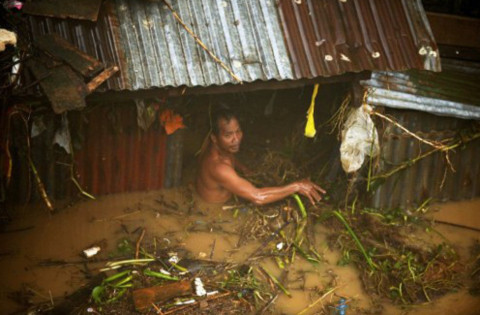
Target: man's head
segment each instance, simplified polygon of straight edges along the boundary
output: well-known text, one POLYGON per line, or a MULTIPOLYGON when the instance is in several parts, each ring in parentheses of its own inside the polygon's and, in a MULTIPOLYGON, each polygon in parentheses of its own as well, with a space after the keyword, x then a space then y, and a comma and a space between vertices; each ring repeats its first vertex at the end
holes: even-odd
POLYGON ((220 149, 225 152, 230 153, 235 153, 239 151, 240 146, 243 135, 238 118, 233 111, 228 108, 222 106, 213 113, 212 118, 212 130, 211 139, 214 144, 220 149))

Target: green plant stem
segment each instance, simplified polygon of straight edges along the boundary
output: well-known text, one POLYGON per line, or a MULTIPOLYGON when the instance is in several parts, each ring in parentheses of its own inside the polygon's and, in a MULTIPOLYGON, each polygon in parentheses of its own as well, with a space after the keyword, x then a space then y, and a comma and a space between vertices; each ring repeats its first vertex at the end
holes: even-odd
POLYGON ((112 267, 127 264, 137 264, 151 262, 155 260, 156 259, 150 258, 146 258, 142 259, 134 259, 119 261, 113 262, 109 262, 106 264, 108 267, 112 267))
POLYGON ((368 264, 372 270, 374 270, 378 268, 364 248, 362 244, 356 235, 340 212, 336 211, 333 211, 333 213, 345 226, 347 230, 354 240, 360 250, 364 256, 368 264))
POLYGON ((260 267, 263 272, 277 285, 279 289, 287 295, 287 296, 292 297, 291 293, 276 279, 273 275, 264 268, 262 267, 260 267))
POLYGON ((299 194, 293 194, 293 197, 296 201, 302 216, 302 218, 306 218, 307 217, 307 213, 305 207, 303 203, 298 195, 299 194))
POLYGON ((164 279, 166 280, 177 281, 180 279, 177 277, 175 277, 164 274, 160 272, 156 272, 149 269, 145 269, 143 273, 145 274, 143 275, 159 278, 164 279))

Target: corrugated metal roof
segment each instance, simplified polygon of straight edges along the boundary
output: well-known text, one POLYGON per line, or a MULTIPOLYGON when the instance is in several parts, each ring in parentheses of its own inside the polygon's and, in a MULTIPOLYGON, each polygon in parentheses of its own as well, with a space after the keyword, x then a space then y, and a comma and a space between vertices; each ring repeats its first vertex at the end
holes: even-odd
POLYGON ((420 0, 358 0, 354 1, 340 0, 310 0, 298 1, 284 0, 279 2, 279 7, 282 23, 285 29, 285 35, 292 60, 296 78, 309 78, 338 75, 348 72, 357 72, 365 70, 404 70, 413 68, 440 71, 439 54, 423 8, 420 0))
POLYGON ((438 115, 449 116, 466 119, 480 119, 480 68, 479 64, 469 63, 470 67, 465 63, 449 63, 445 58, 442 62, 444 70, 440 73, 435 73, 424 71, 411 70, 404 72, 373 72, 370 80, 362 81, 361 84, 370 90, 366 101, 370 104, 395 108, 410 109, 428 112, 438 115))
MULTIPOLYGON (((325 77, 366 70, 402 70, 410 68, 440 70, 438 52, 424 12, 419 0, 403 0, 399 1, 369 0, 346 1, 338 0, 215 0, 203 1, 179 0, 170 2, 180 17, 218 58, 245 82, 325 77)), ((173 14, 162 1, 117 0, 104 2, 96 23, 68 19, 64 20, 52 18, 30 17, 30 27, 35 37, 48 33, 57 33, 80 49, 107 64, 117 64, 120 68, 120 74, 108 79, 102 90, 137 90, 157 87, 202 86, 221 85, 237 82, 206 53, 174 18, 173 14)))
MULTIPOLYGON (((154 87, 177 86, 198 86, 221 85, 228 83, 235 83, 234 79, 222 68, 196 43, 194 39, 175 19, 169 8, 160 1, 156 2, 129 0, 117 0, 115 6, 119 24, 119 35, 128 65, 129 89, 142 89, 154 87)), ((181 0, 171 1, 174 9, 181 18, 217 57, 245 82, 275 79, 279 80, 292 79, 293 77, 274 1, 270 0, 192 1, 181 0)))

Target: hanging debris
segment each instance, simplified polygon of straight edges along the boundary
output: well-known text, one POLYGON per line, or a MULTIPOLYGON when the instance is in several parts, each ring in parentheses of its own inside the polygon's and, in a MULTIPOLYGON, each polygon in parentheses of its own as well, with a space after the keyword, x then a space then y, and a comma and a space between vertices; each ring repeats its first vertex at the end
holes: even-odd
POLYGON ((341 136, 342 140, 340 148, 342 166, 345 172, 350 173, 357 171, 362 166, 366 156, 374 157, 378 155, 380 151, 377 131, 372 120, 369 115, 370 107, 366 105, 353 110, 349 115, 343 127, 341 136))
POLYGON ((1 52, 5 50, 7 45, 11 45, 16 46, 17 42, 17 37, 15 33, 7 30, 5 29, 0 29, 0 52, 1 52))

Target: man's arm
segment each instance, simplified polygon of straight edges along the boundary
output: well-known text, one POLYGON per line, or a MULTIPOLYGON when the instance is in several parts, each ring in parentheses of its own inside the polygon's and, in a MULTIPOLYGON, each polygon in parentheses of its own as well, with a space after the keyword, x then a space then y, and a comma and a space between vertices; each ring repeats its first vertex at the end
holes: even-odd
POLYGON ((234 194, 250 201, 257 205, 261 205, 271 203, 283 199, 288 196, 295 193, 299 193, 307 197, 312 204, 321 200, 321 193, 325 193, 324 190, 315 184, 308 180, 297 181, 284 186, 258 188, 245 179, 239 176, 231 166, 224 164, 220 164, 211 169, 213 178, 226 189, 234 194))

